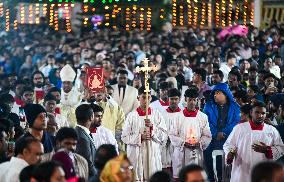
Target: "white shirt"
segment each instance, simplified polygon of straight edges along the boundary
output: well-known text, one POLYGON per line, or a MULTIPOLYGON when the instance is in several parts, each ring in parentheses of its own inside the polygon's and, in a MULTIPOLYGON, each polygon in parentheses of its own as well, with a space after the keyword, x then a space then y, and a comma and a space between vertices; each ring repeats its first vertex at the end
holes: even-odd
POLYGON ((228 75, 231 70, 231 68, 226 64, 228 63, 221 63, 220 69, 218 69, 222 71, 224 75, 223 82, 227 82, 228 78, 228 75))
POLYGON ((29 165, 26 161, 17 157, 12 157, 10 161, 5 162, 1 164, 0 165, 0 176, 1 182, 19 182, 19 175, 23 168, 24 168, 29 165))
POLYGON ((98 147, 104 144, 111 144, 115 146, 117 153, 118 151, 118 144, 111 130, 102 126, 98 127, 97 128, 96 133, 92 133, 92 137, 93 137, 96 148, 100 148, 98 147))

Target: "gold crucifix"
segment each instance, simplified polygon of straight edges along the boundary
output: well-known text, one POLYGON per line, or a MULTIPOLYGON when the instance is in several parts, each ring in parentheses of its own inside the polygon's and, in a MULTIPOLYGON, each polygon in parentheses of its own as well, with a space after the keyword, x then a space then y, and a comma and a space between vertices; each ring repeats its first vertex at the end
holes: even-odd
MULTIPOLYGON (((149 104, 149 98, 150 88, 148 80, 150 78, 149 73, 152 71, 156 71, 158 70, 156 66, 155 65, 150 67, 149 66, 149 60, 146 58, 145 57, 142 61, 144 67, 136 67, 135 71, 138 72, 136 73, 142 72, 144 73, 145 81, 145 91, 144 91, 146 94, 146 119, 144 120, 149 120, 148 112, 149 104)), ((145 172, 144 181, 148 181, 150 178, 150 145, 151 147, 150 142, 149 140, 146 140, 146 154, 147 158, 146 163, 147 169, 145 172)), ((150 130, 150 128, 149 127, 145 127, 145 130, 150 130)))
POLYGON ((144 81, 145 85, 145 91, 144 91, 146 94, 146 119, 148 119, 148 114, 149 102, 149 98, 150 88, 148 80, 150 76, 149 75, 150 72, 153 71, 157 71, 157 67, 155 65, 150 67, 149 66, 149 60, 148 58, 144 58, 141 62, 143 63, 144 67, 141 67, 137 66, 135 70, 137 73, 142 72, 144 73, 145 83, 144 81))

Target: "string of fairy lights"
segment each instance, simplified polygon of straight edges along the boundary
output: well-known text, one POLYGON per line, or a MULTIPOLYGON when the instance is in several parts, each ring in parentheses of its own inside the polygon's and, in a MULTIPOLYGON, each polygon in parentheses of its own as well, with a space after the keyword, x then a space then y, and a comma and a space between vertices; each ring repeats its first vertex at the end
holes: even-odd
POLYGON ((93 25, 91 18, 91 14, 95 15, 97 14, 102 15, 103 21, 98 23, 98 26, 108 27, 114 29, 123 28, 128 31, 136 29, 151 31, 156 16, 160 22, 161 21, 170 19, 174 27, 185 27, 190 26, 203 28, 210 27, 225 27, 240 23, 247 24, 253 24, 254 20, 254 15, 253 0, 246 0, 242 1, 236 0, 208 0, 204 1, 196 0, 171 0, 171 10, 167 11, 163 6, 156 7, 151 5, 139 4, 142 0, 81 0, 84 2, 80 4, 74 2, 74 0, 48 0, 49 3, 44 2, 40 3, 19 3, 16 9, 16 18, 12 18, 11 15, 13 11, 2 2, 0 5, 0 17, 4 17, 6 31, 15 30, 22 24, 40 24, 40 17, 47 17, 48 23, 55 31, 64 30, 67 32, 72 32, 72 19, 75 6, 81 6, 81 24, 85 27, 89 27, 93 25), (94 6, 97 1, 104 4, 103 8, 94 6), (123 1, 123 2, 132 2, 128 4, 118 4, 123 1), (166 13, 170 11, 170 16, 166 13))

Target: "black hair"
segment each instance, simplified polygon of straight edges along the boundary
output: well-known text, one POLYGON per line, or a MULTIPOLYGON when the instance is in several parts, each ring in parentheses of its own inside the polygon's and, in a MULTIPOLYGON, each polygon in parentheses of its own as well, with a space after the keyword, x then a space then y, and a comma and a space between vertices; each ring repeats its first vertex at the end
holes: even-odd
POLYGON ((60 142, 64 140, 65 139, 71 138, 75 140, 78 140, 78 136, 76 130, 74 128, 68 127, 63 127, 59 129, 55 137, 55 141, 59 141, 60 142))
POLYGON ((248 115, 250 114, 251 106, 250 104, 246 104, 240 107, 240 111, 245 114, 248 115))
POLYGON ((184 97, 187 98, 185 97, 192 98, 198 98, 199 95, 198 90, 199 89, 193 88, 188 88, 185 92, 184 97))
POLYGON ((197 68, 199 69, 195 69, 194 73, 200 75, 203 82, 204 81, 206 80, 206 74, 207 74, 206 70, 202 68, 197 68))
POLYGON ((127 70, 123 69, 121 69, 117 71, 117 76, 119 74, 128 75, 128 74, 127 70))
POLYGON ((164 90, 165 89, 169 89, 169 82, 163 81, 162 80, 159 84, 159 89, 164 90))
POLYGON ((107 90, 108 89, 114 90, 112 86, 108 85, 105 86, 107 90))
POLYGON ((260 101, 257 101, 253 103, 251 109, 252 109, 256 107, 262 107, 266 108, 266 107, 265 103, 260 101))
POLYGON ((271 73, 267 73, 266 75, 265 73, 263 80, 267 80, 265 79, 270 78, 276 79, 276 76, 275 75, 271 73))
POLYGON ((18 85, 22 85, 20 84, 25 85, 26 85, 26 82, 23 80, 16 80, 15 85, 15 86, 18 85))
POLYGON ((0 95, 0 102, 5 103, 11 103, 15 102, 15 101, 14 97, 10 94, 8 93, 4 93, 0 95))
POLYGON ((138 89, 138 95, 146 94, 145 93, 145 88, 146 87, 142 86, 138 89))
POLYGON ((28 137, 24 136, 20 138, 16 141, 15 148, 15 156, 17 156, 19 154, 23 154, 24 149, 28 149, 32 143, 39 143, 41 142, 37 139, 33 137, 28 137))
POLYGON ((83 104, 79 106, 78 106, 75 111, 76 118, 79 124, 80 123, 82 124, 88 121, 92 116, 93 115, 93 111, 92 107, 88 104, 83 104))
POLYGON ((9 108, 8 104, 6 103, 4 103, 0 102, 0 118, 7 118, 9 114, 10 109, 9 108))
POLYGON ((249 68, 248 71, 249 72, 254 72, 252 71, 258 72, 258 69, 255 67, 253 66, 249 68))
POLYGON ((56 101, 56 97, 54 96, 50 93, 48 94, 44 97, 44 102, 51 101, 56 101))
POLYGON ((259 93, 259 87, 256 85, 249 85, 249 88, 255 92, 255 93, 259 93))
POLYGON ((168 172, 164 171, 158 171, 156 172, 150 177, 149 182, 172 182, 172 180, 171 176, 168 172))
POLYGON ((254 166, 251 173, 251 182, 256 182, 269 181, 273 181, 273 177, 275 172, 277 171, 281 171, 283 170, 283 166, 280 164, 276 162, 268 161, 264 161, 266 162, 261 162, 254 166))
POLYGON ((22 91, 21 94, 22 97, 25 92, 30 92, 34 93, 34 91, 32 87, 26 86, 25 86, 22 91))
POLYGON ((26 167, 22 169, 22 170, 19 175, 19 178, 20 182, 29 182, 33 174, 33 170, 35 169, 36 165, 30 165, 26 167))
POLYGON ((51 90, 50 88, 48 93, 57 92, 61 93, 61 90, 56 87, 52 87, 51 90))
POLYGON ((49 182, 51 177, 56 169, 57 168, 62 167, 59 162, 53 161, 47 161, 49 162, 44 162, 37 165, 33 171, 32 176, 34 178, 38 181, 42 182, 44 181, 49 182))
POLYGON ((240 99, 244 102, 247 102, 248 100, 248 96, 246 91, 242 90, 237 90, 235 94, 234 95, 235 98, 239 98, 240 99))
POLYGON ((36 74, 41 74, 41 75, 44 80, 45 77, 43 73, 41 71, 37 70, 38 71, 34 71, 31 78, 32 78, 32 82, 34 77, 36 74))
POLYGON ((179 181, 182 182, 186 182, 187 180, 187 174, 192 172, 195 171, 204 171, 204 169, 200 166, 196 164, 191 164, 189 165, 188 165, 182 168, 179 173, 179 181))
POLYGON ((220 70, 216 70, 212 73, 215 74, 219 75, 219 76, 222 80, 224 77, 224 75, 222 71, 220 70))
POLYGON ((181 93, 178 89, 174 88, 170 89, 168 91, 168 97, 172 97, 176 96, 181 97, 181 93))
POLYGON ((116 149, 114 145, 110 144, 102 144, 97 150, 95 156, 95 160, 94 164, 97 169, 102 170, 107 162, 111 159, 117 156, 118 155, 116 149))
POLYGON ((241 81, 241 75, 239 71, 233 70, 229 72, 229 75, 235 75, 237 77, 237 81, 241 81))
POLYGON ((11 120, 7 119, 0 119, 0 126, 1 130, 5 131, 7 134, 9 133, 14 126, 14 124, 11 120))
POLYGON ((97 112, 104 112, 104 109, 100 106, 96 104, 90 104, 91 108, 92 108, 94 113, 97 112))

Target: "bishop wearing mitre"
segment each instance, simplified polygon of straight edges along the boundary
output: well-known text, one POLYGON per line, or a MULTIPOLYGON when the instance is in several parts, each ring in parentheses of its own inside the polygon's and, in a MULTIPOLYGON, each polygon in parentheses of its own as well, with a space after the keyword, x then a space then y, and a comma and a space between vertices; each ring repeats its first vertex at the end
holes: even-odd
POLYGON ((67 64, 61 69, 60 73, 60 77, 62 82, 61 97, 61 102, 60 100, 61 105, 61 111, 62 115, 66 117, 68 122, 69 122, 69 126, 75 127, 76 123, 75 110, 80 103, 82 99, 82 94, 74 87, 73 83, 75 79, 76 75, 76 73, 72 67, 68 64, 67 64))

